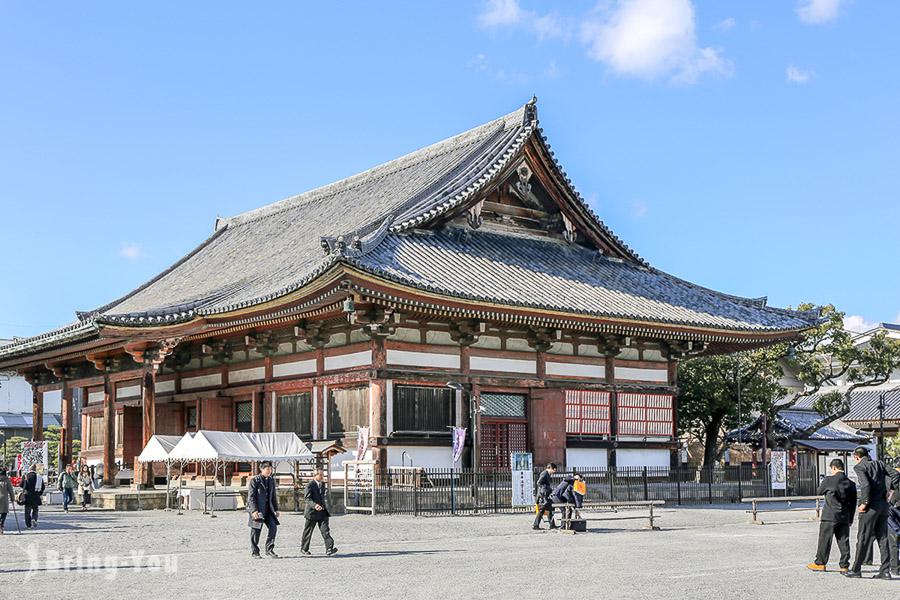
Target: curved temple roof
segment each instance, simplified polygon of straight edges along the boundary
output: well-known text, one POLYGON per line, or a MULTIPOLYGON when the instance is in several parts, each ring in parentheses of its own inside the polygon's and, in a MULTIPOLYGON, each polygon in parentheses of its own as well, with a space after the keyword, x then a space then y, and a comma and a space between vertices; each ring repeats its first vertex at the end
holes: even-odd
POLYGON ((624 317, 652 323, 688 325, 747 332, 797 331, 809 327, 819 315, 769 308, 763 300, 737 298, 699 287, 651 268, 608 229, 586 205, 550 153, 539 128, 534 98, 519 110, 464 133, 346 179, 229 219, 217 219, 215 232, 187 256, 135 291, 92 312, 78 313, 79 321, 55 331, 0 348, 0 358, 35 347, 81 336, 104 323, 131 326, 171 324, 261 304, 297 290, 338 262, 352 263, 377 275, 451 296, 589 315, 624 317), (576 245, 488 232, 445 228, 425 234, 417 229, 464 204, 505 177, 531 138, 546 158, 572 206, 618 257, 602 256, 576 245))

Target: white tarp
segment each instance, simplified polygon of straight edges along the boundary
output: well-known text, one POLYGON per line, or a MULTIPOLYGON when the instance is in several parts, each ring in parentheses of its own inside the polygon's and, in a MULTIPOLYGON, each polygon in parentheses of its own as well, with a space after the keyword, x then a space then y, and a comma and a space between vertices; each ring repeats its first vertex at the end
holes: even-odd
MULTIPOLYGON (((182 436, 172 435, 153 435, 138 457, 138 461, 143 463, 154 462, 164 462, 169 460, 171 451, 183 438, 182 436)), ((191 433, 186 433, 185 436, 190 437, 191 433)))
POLYGON ((229 460, 234 461, 251 461, 270 460, 277 461, 310 460, 314 458, 312 453, 294 432, 264 433, 247 433, 212 431, 197 431, 190 439, 186 436, 173 448, 169 455, 170 459, 188 462, 213 461, 229 460))

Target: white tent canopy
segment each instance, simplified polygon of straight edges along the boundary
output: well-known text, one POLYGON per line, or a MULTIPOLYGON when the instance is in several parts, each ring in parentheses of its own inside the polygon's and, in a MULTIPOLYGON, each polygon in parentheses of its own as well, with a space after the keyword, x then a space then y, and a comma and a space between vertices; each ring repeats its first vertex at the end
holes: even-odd
POLYGON ((186 436, 182 438, 169 454, 169 459, 187 462, 220 461, 259 461, 264 460, 281 461, 314 460, 313 454, 294 432, 265 433, 250 433, 211 431, 200 430, 191 437, 186 436))
MULTIPOLYGON (((170 454, 173 449, 183 438, 182 436, 172 435, 153 435, 138 457, 138 461, 143 463, 154 462, 165 462, 170 460, 170 454)), ((190 437, 191 433, 186 433, 184 437, 190 437)))

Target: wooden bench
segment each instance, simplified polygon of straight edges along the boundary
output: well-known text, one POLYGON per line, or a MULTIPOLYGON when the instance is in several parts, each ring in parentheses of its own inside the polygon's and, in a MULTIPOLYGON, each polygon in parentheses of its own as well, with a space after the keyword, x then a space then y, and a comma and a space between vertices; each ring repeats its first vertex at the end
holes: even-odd
POLYGON ((753 515, 753 519, 746 522, 750 524, 764 525, 763 521, 759 520, 758 513, 773 512, 786 512, 815 510, 816 514, 815 517, 810 517, 809 520, 819 520, 820 518, 822 496, 784 496, 780 497, 745 498, 740 501, 743 503, 752 502, 752 509, 744 511, 753 515), (788 508, 760 509, 757 504, 767 502, 787 502, 788 508), (792 503, 802 501, 815 501, 815 507, 792 507, 792 503))
MULTIPOLYGON (((650 501, 595 502, 587 502, 582 504, 581 510, 588 509, 593 509, 599 511, 606 510, 610 510, 614 513, 618 514, 620 508, 634 508, 649 507, 649 516, 629 516, 599 517, 579 519, 573 519, 568 516, 562 519, 563 527, 560 531, 573 534, 575 533, 569 526, 570 521, 581 520, 603 521, 610 520, 649 519, 649 524, 641 529, 650 530, 661 530, 655 524, 655 520, 659 518, 654 515, 654 507, 664 505, 666 501, 660 500, 654 500, 650 501)), ((574 509, 576 508, 574 504, 563 503, 552 505, 554 509, 559 508, 574 509)), ((567 510, 567 514, 571 514, 571 510, 567 510)))

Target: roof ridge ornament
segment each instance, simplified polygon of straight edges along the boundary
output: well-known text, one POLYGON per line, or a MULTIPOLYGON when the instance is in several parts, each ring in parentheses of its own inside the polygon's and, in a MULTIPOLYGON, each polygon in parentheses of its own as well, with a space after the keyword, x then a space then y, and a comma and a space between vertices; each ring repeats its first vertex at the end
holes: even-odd
POLYGON ((532 99, 526 103, 525 108, 524 118, 523 125, 526 125, 533 121, 537 121, 537 110, 536 108, 537 98, 534 94, 532 99))

